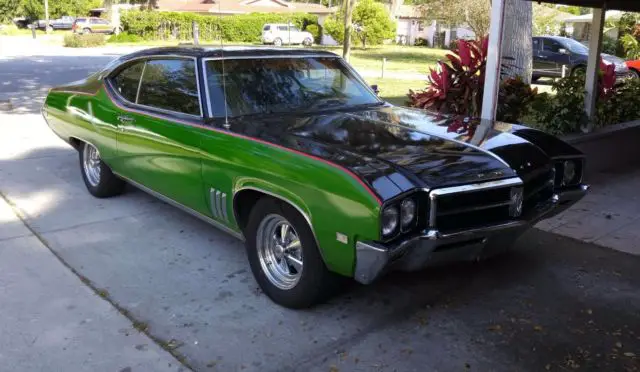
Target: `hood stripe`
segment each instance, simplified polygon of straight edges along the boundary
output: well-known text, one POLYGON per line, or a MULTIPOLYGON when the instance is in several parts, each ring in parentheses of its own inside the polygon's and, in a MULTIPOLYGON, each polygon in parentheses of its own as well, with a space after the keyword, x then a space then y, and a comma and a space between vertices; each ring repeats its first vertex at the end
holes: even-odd
POLYGON ((202 125, 202 124, 175 118, 156 113, 152 113, 131 108, 122 105, 112 96, 107 87, 103 85, 103 89, 112 103, 119 108, 124 111, 130 112, 153 117, 164 120, 173 121, 186 125, 196 127, 215 132, 259 143, 315 160, 342 171, 351 177, 365 189, 374 199, 380 205, 382 205, 382 200, 369 185, 368 185, 357 175, 352 171, 338 164, 329 161, 320 157, 289 148, 263 140, 228 131, 223 130, 209 126, 202 125))

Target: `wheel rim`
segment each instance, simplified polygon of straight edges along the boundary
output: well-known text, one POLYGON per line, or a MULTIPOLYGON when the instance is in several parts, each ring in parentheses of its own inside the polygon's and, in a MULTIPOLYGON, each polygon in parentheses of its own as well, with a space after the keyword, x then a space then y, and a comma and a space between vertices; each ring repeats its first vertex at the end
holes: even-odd
POLYGON ((276 46, 280 46, 282 43, 283 42, 279 39, 276 39, 274 43, 276 46))
POLYGON ((258 227, 256 243, 259 261, 263 271, 270 282, 277 287, 284 290, 288 290, 296 286, 300 279, 303 269, 303 259, 301 242, 297 233, 288 221, 281 216, 274 214, 270 214, 263 219, 258 227))
POLYGON ((92 145, 86 144, 83 150, 83 169, 86 177, 89 183, 94 187, 98 185, 100 181, 101 167, 101 162, 98 150, 94 147, 92 145))

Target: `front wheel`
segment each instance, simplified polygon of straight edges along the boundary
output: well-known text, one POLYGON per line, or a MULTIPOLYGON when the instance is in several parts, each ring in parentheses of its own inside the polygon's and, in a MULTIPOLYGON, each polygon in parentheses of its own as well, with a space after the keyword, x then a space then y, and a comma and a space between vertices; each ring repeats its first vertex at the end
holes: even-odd
POLYGON ((275 38, 274 41, 274 45, 277 46, 282 46, 282 39, 278 38, 275 38))
POLYGON ((337 275, 328 271, 321 256, 311 229, 302 215, 290 205, 275 199, 265 197, 258 201, 251 212, 245 233, 247 254, 252 272, 263 292, 276 303, 285 307, 297 309, 309 307, 325 300, 334 292, 339 279, 337 275))
POLYGON ((574 68, 571 73, 571 76, 579 77, 583 76, 582 77, 586 76, 586 68, 581 66, 574 68))
POLYGON ((120 194, 124 191, 125 182, 113 174, 111 170, 101 159, 98 151, 92 144, 84 143, 79 152, 79 157, 83 180, 89 192, 94 196, 100 198, 104 198, 114 196, 120 194))
POLYGON ((311 38, 306 38, 303 42, 302 44, 306 47, 307 47, 311 46, 313 42, 311 38))
POLYGON ((640 71, 635 69, 630 69, 631 76, 635 79, 640 79, 640 71))
POLYGON ((92 30, 89 28, 84 28, 82 32, 84 34, 88 34, 92 33, 92 30))

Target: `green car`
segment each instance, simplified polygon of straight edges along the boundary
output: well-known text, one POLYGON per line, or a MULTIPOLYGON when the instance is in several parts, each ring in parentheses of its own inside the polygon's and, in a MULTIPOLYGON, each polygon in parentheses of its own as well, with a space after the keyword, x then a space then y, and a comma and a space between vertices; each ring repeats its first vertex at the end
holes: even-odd
POLYGON ((183 47, 150 49, 123 56, 84 80, 51 89, 42 112, 52 131, 79 151, 80 169, 88 191, 99 199, 123 193, 127 182, 160 198, 245 241, 249 264, 260 287, 276 303, 293 308, 309 307, 330 297, 347 276, 367 285, 391 270, 416 270, 437 264, 488 257, 503 251, 537 221, 559 213, 580 199, 589 187, 583 183, 584 156, 573 147, 552 136, 524 126, 455 118, 391 105, 382 101, 346 62, 334 54, 315 50, 266 48, 216 48, 183 47))

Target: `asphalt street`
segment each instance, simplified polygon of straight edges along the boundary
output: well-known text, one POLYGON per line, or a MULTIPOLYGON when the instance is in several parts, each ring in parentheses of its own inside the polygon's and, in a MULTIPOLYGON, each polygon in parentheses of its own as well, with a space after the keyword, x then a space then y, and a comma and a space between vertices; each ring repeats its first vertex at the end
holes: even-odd
MULTIPOLYGON (((52 85, 81 78, 118 54, 111 51, 70 51, 60 48, 40 52, 36 50, 0 57, 0 96, 11 97, 15 109, 0 114, 0 192, 14 216, 0 219, 0 347, 0 369, 22 362, 28 356, 53 359, 63 346, 60 342, 16 344, 15 335, 37 334, 39 327, 51 327, 32 306, 49 307, 59 290, 56 277, 46 273, 53 270, 77 287, 88 312, 99 308, 116 318, 90 330, 108 335, 98 342, 75 345, 76 352, 69 358, 108 358, 120 349, 137 364, 127 364, 128 371, 152 371, 180 360, 182 368, 200 371, 419 371, 640 371, 640 257, 622 253, 532 229, 505 255, 486 262, 448 266, 412 274, 395 273, 370 286, 349 285, 331 302, 303 312, 278 308, 261 293, 250 274, 242 243, 202 222, 131 187, 122 197, 97 200, 84 191, 76 152, 52 134, 38 113, 42 97, 52 85), (24 286, 36 300, 7 307, 21 292, 11 291, 29 269, 42 273, 41 285, 24 286), (54 258, 31 268, 31 258, 15 253, 36 249, 50 253, 54 258), (30 327, 28 333, 8 320, 17 319, 30 327), (121 331, 123 322, 142 333, 121 331), (12 260, 26 263, 23 271, 16 270, 12 260), (150 351, 155 354, 147 360, 135 355, 150 351), (21 352, 13 357, 6 344, 21 352)), ((117 371, 115 364, 74 364, 72 359, 66 371, 117 371)), ((81 314, 70 314, 64 324, 53 325, 64 331, 87 318, 81 314)))

